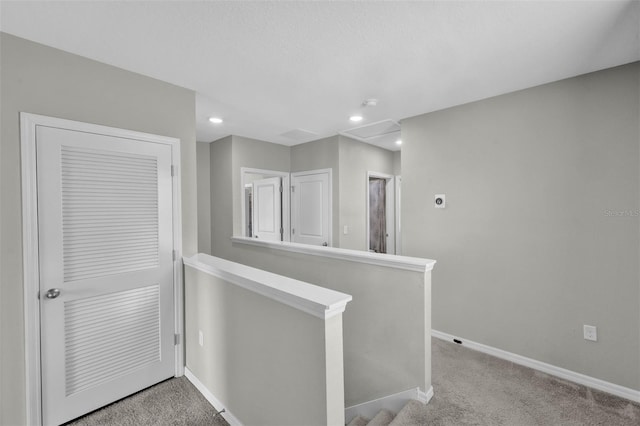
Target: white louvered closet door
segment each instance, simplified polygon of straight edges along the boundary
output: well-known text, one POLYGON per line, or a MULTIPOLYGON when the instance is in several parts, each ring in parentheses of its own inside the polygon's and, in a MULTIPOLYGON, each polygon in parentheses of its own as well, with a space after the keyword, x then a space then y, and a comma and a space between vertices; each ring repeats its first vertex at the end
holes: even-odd
POLYGON ((42 394, 44 424, 61 424, 174 375, 174 313, 173 298, 171 149, 168 145, 48 127, 38 126, 36 136, 40 267, 42 394))

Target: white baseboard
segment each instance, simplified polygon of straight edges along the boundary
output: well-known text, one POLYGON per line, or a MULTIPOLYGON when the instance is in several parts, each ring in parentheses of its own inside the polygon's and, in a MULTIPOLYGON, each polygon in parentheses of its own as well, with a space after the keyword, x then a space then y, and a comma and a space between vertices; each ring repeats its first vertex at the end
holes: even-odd
POLYGON ((461 341, 462 346, 500 358, 527 367, 561 378, 576 383, 605 392, 636 402, 640 402, 640 391, 625 387, 569 370, 506 351, 442 332, 433 329, 431 333, 432 336, 452 343, 454 338, 461 341))
POLYGON ((434 394, 434 390, 432 386, 431 385, 427 391, 428 392, 424 392, 418 388, 418 394, 416 398, 419 401, 425 404, 429 403, 432 398, 433 398, 434 394))
POLYGON ((409 400, 414 399, 426 404, 433 396, 433 389, 431 386, 428 391, 424 392, 418 388, 412 389, 349 407, 345 408, 345 423, 349 423, 354 418, 359 415, 371 419, 383 408, 395 413, 399 412, 409 400))
POLYGON ((185 377, 192 383, 215 409, 219 411, 225 408, 225 412, 220 415, 232 426, 243 426, 241 422, 225 407, 223 403, 219 401, 189 369, 185 367, 184 372, 185 377))

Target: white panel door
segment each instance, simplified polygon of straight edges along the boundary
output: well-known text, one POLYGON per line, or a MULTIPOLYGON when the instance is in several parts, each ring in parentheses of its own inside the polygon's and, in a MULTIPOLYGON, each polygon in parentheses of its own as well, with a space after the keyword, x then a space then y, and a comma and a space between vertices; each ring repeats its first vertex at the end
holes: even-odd
POLYGON ((263 240, 282 241, 282 209, 281 178, 279 177, 265 179, 259 180, 253 182, 253 190, 252 194, 253 200, 252 204, 253 210, 253 236, 263 240))
POLYGON ((292 174, 292 223, 291 238, 293 242, 315 245, 326 246, 331 246, 331 192, 330 187, 331 183, 330 174, 327 170, 322 172, 301 172, 292 174))
POLYGON ((174 338, 171 146, 167 145, 42 126, 38 126, 36 131, 41 318, 42 410, 44 424, 61 424, 174 375, 174 338))

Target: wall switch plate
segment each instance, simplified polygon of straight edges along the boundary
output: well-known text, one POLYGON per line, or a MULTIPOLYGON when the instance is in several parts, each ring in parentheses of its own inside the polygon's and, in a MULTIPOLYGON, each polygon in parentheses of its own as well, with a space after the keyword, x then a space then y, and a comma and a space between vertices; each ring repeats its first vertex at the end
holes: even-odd
POLYGON ((199 345, 202 346, 203 346, 204 342, 204 338, 203 333, 200 329, 199 334, 199 345))
POLYGON ((437 208, 445 208, 446 203, 446 199, 445 194, 436 194, 435 196, 434 203, 434 207, 437 208))
POLYGON ((349 225, 344 225, 343 232, 344 235, 347 235, 349 231, 348 226, 349 225))
POLYGON ((596 326, 585 325, 583 326, 584 338, 585 340, 596 341, 597 341, 597 330, 596 326))

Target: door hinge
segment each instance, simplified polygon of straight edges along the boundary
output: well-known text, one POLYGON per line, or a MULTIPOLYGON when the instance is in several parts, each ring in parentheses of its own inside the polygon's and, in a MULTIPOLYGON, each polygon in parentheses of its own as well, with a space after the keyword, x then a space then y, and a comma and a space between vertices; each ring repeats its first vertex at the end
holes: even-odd
POLYGON ((284 186, 280 185, 280 193, 283 193, 283 187, 284 186))
POLYGON ((171 165, 171 176, 174 177, 175 175, 175 166, 173 165, 171 165))
POLYGON ((292 185, 291 188, 291 192, 295 192, 295 186, 292 185))
POLYGON ((172 257, 173 261, 176 261, 177 259, 177 252, 176 250, 172 250, 172 257))
POLYGON ((179 345, 180 343, 180 334, 174 334, 174 345, 179 345))
POLYGON ((292 234, 295 234, 295 228, 292 228, 292 234))

